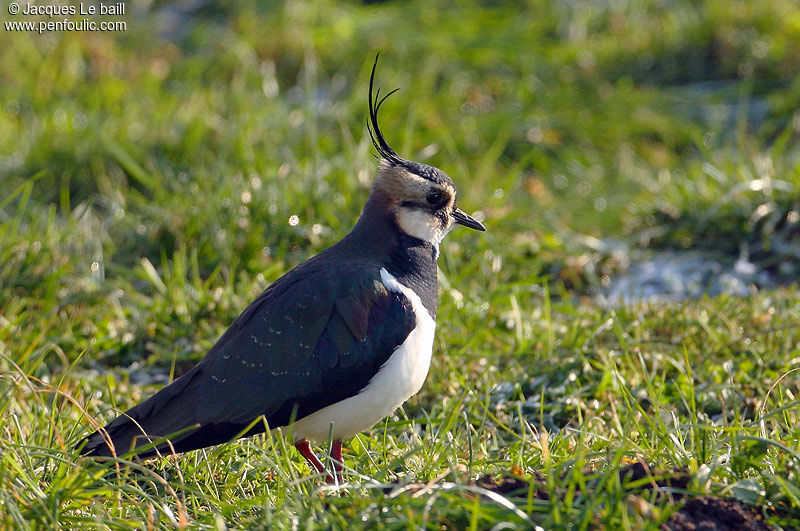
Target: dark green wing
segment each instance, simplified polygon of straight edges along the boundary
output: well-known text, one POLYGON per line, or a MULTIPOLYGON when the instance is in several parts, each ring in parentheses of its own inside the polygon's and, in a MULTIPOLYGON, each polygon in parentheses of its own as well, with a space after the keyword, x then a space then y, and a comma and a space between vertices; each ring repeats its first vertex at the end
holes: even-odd
MULTIPOLYGON (((148 442, 142 435, 142 429, 151 436, 164 436, 195 426, 200 427, 171 440, 176 451, 186 451, 224 442, 234 437, 256 418, 264 415, 270 427, 277 427, 358 393, 414 328, 416 320, 409 300, 402 294, 389 291, 381 284, 379 271, 373 267, 354 265, 322 268, 308 262, 305 267, 284 276, 266 290, 240 315, 199 364, 164 389, 111 422, 106 428, 119 454, 148 442)), ((99 432, 89 437, 83 453, 109 456, 108 448, 99 432)), ((264 431, 260 424, 249 433, 264 431)))

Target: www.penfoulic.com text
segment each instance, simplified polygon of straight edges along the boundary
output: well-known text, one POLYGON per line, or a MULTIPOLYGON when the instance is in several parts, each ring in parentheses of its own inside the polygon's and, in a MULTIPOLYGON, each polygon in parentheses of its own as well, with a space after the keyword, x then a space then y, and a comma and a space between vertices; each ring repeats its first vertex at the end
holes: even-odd
POLYGON ((14 19, 4 21, 5 30, 15 32, 33 32, 38 33, 68 31, 126 31, 127 23, 117 18, 125 15, 126 8, 124 2, 90 4, 81 2, 76 4, 68 4, 60 3, 46 4, 11 2, 8 6, 8 12, 14 19))

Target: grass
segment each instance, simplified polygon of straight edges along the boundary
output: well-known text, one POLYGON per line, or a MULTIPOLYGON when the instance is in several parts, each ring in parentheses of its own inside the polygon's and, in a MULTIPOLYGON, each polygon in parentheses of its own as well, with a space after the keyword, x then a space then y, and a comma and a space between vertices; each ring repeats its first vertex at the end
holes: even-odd
POLYGON ((791 2, 617 3, 534 1, 514 7, 478 7, 470 3, 355 3, 209 4, 178 29, 158 31, 166 4, 132 5, 126 33, 0 34, 0 335, 0 527, 411 527, 490 528, 507 521, 511 526, 656 528, 680 508, 683 493, 724 495, 752 505, 772 523, 792 529, 800 523, 797 359, 800 316, 796 283, 735 299, 727 296, 674 303, 601 308, 592 297, 636 249, 706 249, 732 262, 743 252, 782 281, 796 279, 800 193, 797 109, 800 17, 791 2), (367 73, 374 51, 381 51, 379 86, 402 89, 384 105, 383 128, 399 154, 440 166, 456 180, 461 208, 484 214, 487 234, 454 230, 442 247, 440 320, 431 372, 423 390, 391 418, 345 444, 349 485, 342 496, 324 489, 283 436, 267 435, 147 463, 101 464, 78 457, 71 446, 90 429, 158 389, 155 378, 180 374, 199 359, 252 298, 289 268, 341 238, 357 218, 376 166, 364 125, 367 73), (688 476, 686 486, 662 492, 624 474, 634 462, 647 463, 653 480, 674 472, 688 476), (504 475, 524 480, 516 493, 491 487, 504 475))

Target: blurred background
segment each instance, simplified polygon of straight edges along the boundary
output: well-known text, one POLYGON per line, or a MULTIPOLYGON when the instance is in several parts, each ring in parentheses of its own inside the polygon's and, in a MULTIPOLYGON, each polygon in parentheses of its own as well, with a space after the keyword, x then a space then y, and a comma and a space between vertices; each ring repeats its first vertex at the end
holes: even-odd
MULTIPOLYGON (((800 112, 800 9, 795 1, 665 0, 546 1, 276 2, 187 0, 172 2, 127 1, 124 32, 0 32, 0 340, 14 347, 18 361, 57 357, 67 364, 82 353, 102 363, 183 364, 197 360, 253 296, 286 270, 339 239, 355 223, 377 165, 365 126, 368 77, 376 52, 381 54, 376 83, 385 90, 401 88, 383 107, 381 121, 385 135, 401 156, 442 167, 458 184, 460 207, 486 220, 487 234, 453 231, 442 251, 443 311, 461 310, 480 322, 502 324, 537 305, 543 295, 609 306, 637 300, 679 300, 722 291, 740 295, 795 280, 800 262, 800 112)), ((12 20, 4 3, 2 20, 12 20)))

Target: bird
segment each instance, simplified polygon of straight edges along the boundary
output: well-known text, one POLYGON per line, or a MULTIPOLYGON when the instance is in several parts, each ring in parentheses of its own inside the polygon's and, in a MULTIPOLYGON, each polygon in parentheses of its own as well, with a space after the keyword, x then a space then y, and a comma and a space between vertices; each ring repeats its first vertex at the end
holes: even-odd
POLYGON ((97 458, 122 456, 140 459, 166 454, 188 452, 289 425, 296 448, 314 470, 329 483, 342 484, 342 441, 374 426, 420 390, 430 369, 438 303, 438 263, 440 241, 456 224, 484 232, 485 225, 456 206, 456 186, 444 170, 402 158, 389 146, 377 122, 381 106, 398 88, 381 97, 373 88, 378 58, 376 54, 369 81, 367 128, 379 160, 377 174, 360 216, 351 231, 338 242, 300 264, 273 282, 244 310, 196 365, 165 387, 81 440, 75 447, 84 455, 97 458), (319 460, 310 443, 330 443, 330 470, 319 460))

